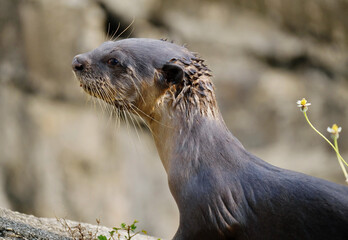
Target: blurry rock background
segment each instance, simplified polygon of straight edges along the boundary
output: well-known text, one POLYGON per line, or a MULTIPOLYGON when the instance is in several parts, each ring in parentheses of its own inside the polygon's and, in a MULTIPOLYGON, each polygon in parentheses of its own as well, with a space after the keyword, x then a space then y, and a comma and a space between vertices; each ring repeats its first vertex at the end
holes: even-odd
POLYGON ((130 122, 122 121, 120 127, 82 92, 73 76, 70 65, 74 55, 95 48, 115 32, 119 23, 118 35, 134 20, 133 24, 119 38, 134 37, 167 38, 179 44, 186 44, 191 51, 199 52, 214 72, 219 104, 228 127, 241 141, 247 149, 265 160, 278 166, 295 170, 343 184, 344 179, 333 151, 323 140, 310 129, 294 102, 305 96, 312 104, 308 113, 313 123, 322 131, 334 123, 343 127, 339 142, 342 155, 348 157, 348 2, 344 0, 257 0, 253 1, 243 0, 197 1, 171 0, 167 1, 153 0, 55 0, 0 0, 0 206, 39 216, 50 217, 55 216, 94 223, 96 218, 100 218, 103 225, 113 226, 136 219, 140 221, 140 227, 149 231, 153 235, 169 238, 173 235, 178 224, 178 215, 175 204, 168 190, 166 176, 159 159, 150 134, 146 128, 135 130, 130 122))

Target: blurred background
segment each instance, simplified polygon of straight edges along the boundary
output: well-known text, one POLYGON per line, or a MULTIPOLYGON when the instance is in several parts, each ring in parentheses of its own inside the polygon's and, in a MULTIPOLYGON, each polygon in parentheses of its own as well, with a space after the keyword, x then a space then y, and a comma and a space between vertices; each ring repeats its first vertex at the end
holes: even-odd
POLYGON ((343 128, 339 141, 342 156, 348 159, 348 0, 253 0, 190 0, 131 0, 127 1, 117 0, 0 0, 0 206, 26 213, 44 217, 64 217, 75 220, 93 223, 99 217, 102 225, 113 226, 138 219, 140 228, 145 229, 152 235, 169 238, 174 234, 178 225, 178 211, 168 189, 166 176, 150 134, 146 128, 138 129, 139 138, 134 128, 123 121, 119 127, 81 91, 71 71, 71 62, 74 55, 95 48, 112 35, 120 24, 116 36, 134 22, 120 37, 167 38, 200 54, 213 71, 219 105, 228 127, 249 151, 275 165, 344 184, 344 178, 332 149, 310 129, 296 105, 296 100, 306 97, 312 104, 308 114, 314 125, 327 136, 326 128, 336 123, 343 128))

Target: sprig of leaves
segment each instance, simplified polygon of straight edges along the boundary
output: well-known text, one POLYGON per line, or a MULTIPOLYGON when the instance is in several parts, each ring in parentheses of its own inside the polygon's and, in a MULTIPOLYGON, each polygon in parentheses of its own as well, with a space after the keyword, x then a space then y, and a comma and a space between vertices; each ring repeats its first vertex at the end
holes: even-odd
MULTIPOLYGON (((140 233, 146 234, 147 236, 147 232, 145 230, 137 231, 136 232, 137 226, 135 225, 139 222, 137 220, 133 220, 135 221, 130 225, 123 223, 120 224, 120 227, 114 227, 112 228, 113 230, 109 232, 110 236, 108 239, 105 235, 100 235, 98 236, 98 240, 120 240, 121 238, 121 234, 119 231, 121 230, 126 231, 126 237, 125 235, 126 240, 130 240, 135 236, 140 233)), ((158 240, 160 240, 159 238, 158 240)))

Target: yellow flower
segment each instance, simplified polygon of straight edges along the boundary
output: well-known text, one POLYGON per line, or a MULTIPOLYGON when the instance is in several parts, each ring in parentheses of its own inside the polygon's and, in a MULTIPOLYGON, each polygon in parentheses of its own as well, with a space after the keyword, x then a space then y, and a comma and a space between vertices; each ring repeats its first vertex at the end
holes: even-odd
POLYGON ((332 137, 335 138, 339 138, 339 133, 341 132, 342 128, 343 127, 338 127, 338 125, 337 124, 333 124, 331 128, 329 126, 327 129, 328 132, 331 133, 332 137))
POLYGON ((312 104, 308 102, 307 101, 304 97, 302 100, 299 100, 295 103, 297 103, 297 107, 299 107, 302 112, 306 112, 308 110, 308 106, 309 106, 312 104))

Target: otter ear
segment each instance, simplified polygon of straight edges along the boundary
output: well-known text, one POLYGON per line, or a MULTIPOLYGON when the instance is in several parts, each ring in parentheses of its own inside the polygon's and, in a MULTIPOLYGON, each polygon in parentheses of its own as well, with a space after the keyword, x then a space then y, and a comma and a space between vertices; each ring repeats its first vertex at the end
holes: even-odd
POLYGON ((165 80, 168 84, 170 83, 174 84, 178 83, 182 81, 184 77, 184 72, 182 68, 176 64, 168 63, 169 64, 165 64, 162 68, 162 70, 165 80))

